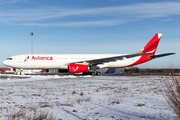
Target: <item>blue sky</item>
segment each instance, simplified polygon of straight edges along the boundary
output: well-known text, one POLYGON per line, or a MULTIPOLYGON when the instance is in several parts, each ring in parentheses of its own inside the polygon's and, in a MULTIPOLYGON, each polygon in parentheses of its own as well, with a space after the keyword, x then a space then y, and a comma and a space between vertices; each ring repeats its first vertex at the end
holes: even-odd
MULTIPOLYGON (((143 48, 146 43, 150 40, 155 33, 159 32, 163 34, 157 53, 172 52, 176 52, 175 55, 157 59, 138 66, 142 68, 164 68, 172 66, 179 68, 180 34, 180 1, 178 0, 155 0, 112 0, 38 0, 0 0, 0 39, 1 43, 0 52, 0 62, 10 56, 20 54, 27 54, 31 52, 31 41, 33 38, 34 44, 34 53, 55 53, 60 54, 77 53, 81 54, 82 53, 104 54, 109 53, 133 53, 138 51, 143 48), (31 31, 35 34, 33 37, 29 36, 31 31)), ((4 66, 1 63, 0 66, 4 66)))

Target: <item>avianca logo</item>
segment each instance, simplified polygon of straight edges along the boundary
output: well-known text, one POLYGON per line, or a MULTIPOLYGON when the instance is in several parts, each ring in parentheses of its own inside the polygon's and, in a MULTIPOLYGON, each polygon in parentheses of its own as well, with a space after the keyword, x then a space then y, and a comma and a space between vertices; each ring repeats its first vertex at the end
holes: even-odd
MULTIPOLYGON (((47 61, 52 60, 53 60, 53 57, 47 56, 49 57, 36 56, 38 57, 35 56, 33 56, 32 55, 31 60, 49 60, 47 61)), ((27 57, 24 61, 25 62, 29 59, 31 58, 28 56, 27 57)))
POLYGON ((29 58, 29 56, 27 56, 27 58, 23 61, 26 62, 29 58))
POLYGON ((73 72, 76 72, 77 71, 79 67, 77 65, 76 69, 75 67, 72 67, 73 72))

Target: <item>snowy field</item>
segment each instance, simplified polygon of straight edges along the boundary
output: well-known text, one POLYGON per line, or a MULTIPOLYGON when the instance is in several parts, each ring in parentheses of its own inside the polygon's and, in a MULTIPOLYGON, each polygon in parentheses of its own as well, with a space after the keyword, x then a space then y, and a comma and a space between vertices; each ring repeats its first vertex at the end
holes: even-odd
POLYGON ((0 78, 0 120, 14 119, 18 120, 21 119, 25 119, 29 120, 33 119, 37 119, 43 116, 47 119, 51 120, 119 120, 160 120, 177 119, 175 115, 166 100, 163 96, 163 87, 161 83, 162 80, 172 79, 170 76, 94 76, 96 77, 86 76, 83 77, 79 76, 27 76, 30 78, 16 78, 12 77, 4 78, 5 77, 0 78))

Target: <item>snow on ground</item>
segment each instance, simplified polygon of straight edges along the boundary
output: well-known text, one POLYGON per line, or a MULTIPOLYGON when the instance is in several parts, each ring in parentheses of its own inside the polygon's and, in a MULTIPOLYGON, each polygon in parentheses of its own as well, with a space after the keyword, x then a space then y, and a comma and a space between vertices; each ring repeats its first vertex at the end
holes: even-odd
POLYGON ((171 79, 171 77, 165 76, 98 76, 94 77, 88 76, 84 77, 80 76, 60 76, 57 75, 53 76, 25 76, 28 78, 20 77, 16 78, 12 77, 4 78, 0 78, 0 119, 2 120, 18 118, 24 119, 25 118, 36 119, 40 116, 47 115, 47 119, 51 119, 74 120, 102 120, 115 120, 157 120, 172 119, 176 119, 176 117, 163 95, 161 80, 171 79))

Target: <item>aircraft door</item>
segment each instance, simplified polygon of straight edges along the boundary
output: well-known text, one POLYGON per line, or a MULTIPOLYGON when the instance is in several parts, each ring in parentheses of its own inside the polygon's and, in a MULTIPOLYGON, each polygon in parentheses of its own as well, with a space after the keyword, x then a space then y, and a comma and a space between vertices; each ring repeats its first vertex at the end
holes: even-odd
POLYGON ((20 55, 18 58, 17 56, 18 67, 21 68, 22 66, 22 62, 23 64, 22 59, 22 57, 20 55))

